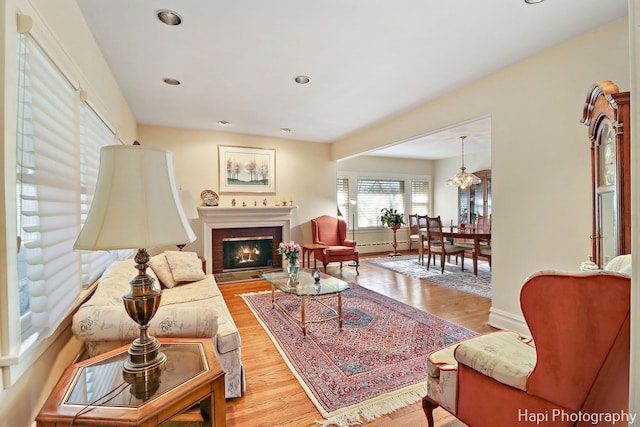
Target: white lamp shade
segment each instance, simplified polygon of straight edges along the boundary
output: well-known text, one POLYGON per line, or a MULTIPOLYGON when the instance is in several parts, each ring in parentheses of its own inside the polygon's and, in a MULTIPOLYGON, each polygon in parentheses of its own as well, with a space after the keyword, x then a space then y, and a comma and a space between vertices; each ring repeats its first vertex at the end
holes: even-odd
POLYGON ((198 211, 197 210, 195 201, 191 193, 187 190, 179 189, 179 197, 182 207, 187 219, 195 219, 199 217, 198 211))
POLYGON ((138 145, 114 145, 101 148, 99 172, 96 189, 89 213, 84 225, 74 245, 74 249, 102 250, 147 248, 164 245, 190 243, 196 238, 183 211, 175 184, 171 151, 143 147, 138 145))

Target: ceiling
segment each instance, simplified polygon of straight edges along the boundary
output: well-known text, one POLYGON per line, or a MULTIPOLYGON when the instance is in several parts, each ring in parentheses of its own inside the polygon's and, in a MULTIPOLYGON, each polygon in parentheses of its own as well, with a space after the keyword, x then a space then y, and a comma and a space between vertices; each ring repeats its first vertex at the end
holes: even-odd
MULTIPOLYGON (((229 1, 207 0, 76 0, 139 123, 144 124, 248 134, 317 142, 332 142, 418 106, 508 66, 627 15, 627 0, 593 0, 550 0, 530 5, 521 0, 466 0, 446 1, 424 0, 239 0, 229 1), (183 19, 180 26, 166 26, 155 17, 159 9, 174 10, 183 19), (298 84, 293 79, 301 74, 310 78, 308 84, 298 84), (181 85, 166 85, 164 78, 178 79, 181 85)), ((417 158, 416 153, 423 153, 424 158, 442 158, 460 155, 459 135, 467 134, 465 153, 490 146, 490 118, 482 118, 407 142, 390 141, 391 147, 372 154, 417 158)))

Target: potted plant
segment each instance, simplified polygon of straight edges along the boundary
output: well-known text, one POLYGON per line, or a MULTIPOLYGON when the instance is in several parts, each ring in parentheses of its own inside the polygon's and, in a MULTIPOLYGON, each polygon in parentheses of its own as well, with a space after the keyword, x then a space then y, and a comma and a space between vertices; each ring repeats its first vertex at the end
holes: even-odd
POLYGON ((383 208, 381 211, 382 215, 380 216, 380 220, 382 224, 396 230, 401 227, 400 226, 405 224, 404 219, 404 214, 398 213, 396 209, 387 208, 383 208))
POLYGON ((404 215, 399 213, 398 213, 396 209, 385 208, 381 209, 381 214, 380 220, 383 225, 390 227, 393 231, 393 251, 390 256, 394 257, 399 255, 397 251, 397 247, 396 232, 404 223, 404 215))

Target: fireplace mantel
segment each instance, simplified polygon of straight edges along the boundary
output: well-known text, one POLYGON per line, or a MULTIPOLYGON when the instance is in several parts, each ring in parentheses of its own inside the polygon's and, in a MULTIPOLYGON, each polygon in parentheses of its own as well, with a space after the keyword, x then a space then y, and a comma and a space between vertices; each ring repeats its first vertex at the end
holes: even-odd
POLYGON ((278 226, 282 226, 282 241, 290 241, 291 217, 291 213, 297 206, 226 207, 214 206, 202 206, 198 208, 199 216, 203 226, 204 248, 204 256, 206 261, 208 275, 212 272, 212 229, 244 228, 278 226))

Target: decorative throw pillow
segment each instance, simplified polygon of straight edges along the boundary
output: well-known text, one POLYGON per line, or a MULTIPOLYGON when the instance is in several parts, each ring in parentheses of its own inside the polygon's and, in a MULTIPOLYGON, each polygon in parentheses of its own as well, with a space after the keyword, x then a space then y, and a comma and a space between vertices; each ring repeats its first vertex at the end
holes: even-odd
POLYGON ((164 251, 164 253, 172 273, 175 282, 191 282, 201 280, 205 278, 205 275, 202 269, 202 263, 195 252, 164 251))
POLYGON ((163 285, 167 288, 173 288, 176 284, 166 257, 164 254, 159 254, 150 258, 149 265, 161 283, 163 285))

